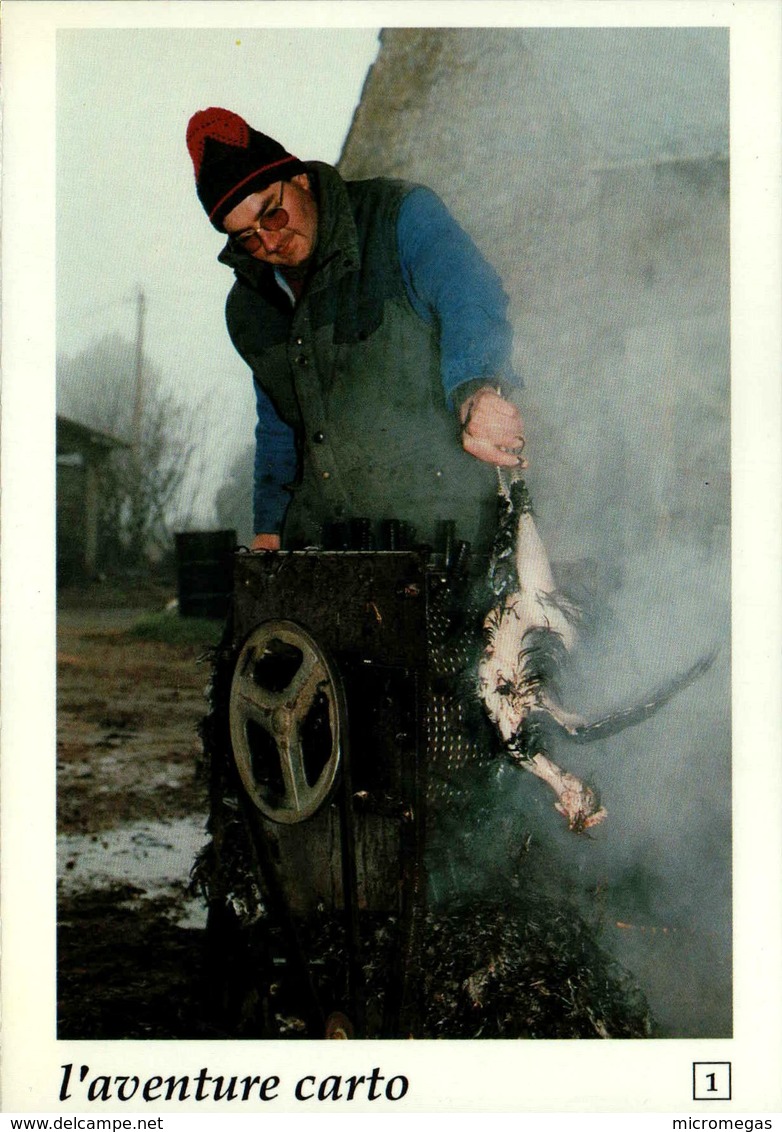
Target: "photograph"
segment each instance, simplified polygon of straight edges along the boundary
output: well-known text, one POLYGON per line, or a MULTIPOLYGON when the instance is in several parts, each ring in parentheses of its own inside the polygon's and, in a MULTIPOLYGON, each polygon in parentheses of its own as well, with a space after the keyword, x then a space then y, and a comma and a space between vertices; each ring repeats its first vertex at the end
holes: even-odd
MULTIPOLYGON (((42 555, 27 580, 50 621, 29 619, 8 588, 24 570, 7 564, 8 543, 26 528, 3 516, 6 642, 21 640, 3 756, 6 811, 26 777, 41 788, 31 916, 41 916, 37 1018, 48 1018, 36 1084, 7 1079, 31 1054, 12 1055, 3 1086, 15 1110, 200 1111, 204 1099, 238 1111, 293 1107, 636 1112, 649 1065, 666 1110, 730 1109, 744 1067, 743 1111, 772 1111, 780 1086, 766 1074, 780 1048, 779 1004, 765 1034, 747 1031, 748 1004, 764 1000, 748 940, 777 968, 779 939, 758 913, 758 852, 779 875, 779 732, 736 699, 778 635, 778 585, 747 627, 746 474, 735 439, 764 396, 743 382, 745 327, 734 315, 748 280, 738 240, 748 141, 737 129, 736 59, 743 32, 695 2, 667 19, 629 2, 617 20, 600 4, 569 6, 512 5, 515 19, 480 19, 471 4, 420 25, 409 5, 353 5, 329 22, 318 4, 50 5, 46 105, 51 171, 38 206, 10 204, 49 259, 16 300, 47 346, 9 374, 40 383, 38 458, 27 463, 42 555), (498 1054, 485 1086, 473 1091, 463 1067, 498 1054), (17 705, 33 684, 43 696, 37 724, 17 705), (30 738, 30 766, 16 759, 22 733, 30 738), (749 1074, 746 1041, 765 1047, 749 1074)), ((25 900, 13 821, 4 820, 5 905, 25 900)), ((5 472, 21 446, 13 399, 4 402, 5 472)), ((2 996, 18 1012, 8 973, 19 945, 12 935, 2 996)), ((763 529, 764 493, 758 485, 751 522, 763 529)), ((10 3, 18 44, 26 5, 10 3)), ((774 481, 766 548, 775 543, 774 481)))

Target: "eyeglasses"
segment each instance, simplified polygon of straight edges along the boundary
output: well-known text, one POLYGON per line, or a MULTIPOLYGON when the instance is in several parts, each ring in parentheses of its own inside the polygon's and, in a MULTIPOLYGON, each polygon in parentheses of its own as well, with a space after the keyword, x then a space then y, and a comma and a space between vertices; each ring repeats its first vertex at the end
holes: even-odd
POLYGON ((280 198, 278 202, 257 219, 256 223, 244 231, 230 236, 230 241, 251 254, 259 250, 263 246, 263 242, 259 233, 263 231, 279 231, 288 225, 290 218, 289 212, 281 206, 286 182, 281 182, 280 198))

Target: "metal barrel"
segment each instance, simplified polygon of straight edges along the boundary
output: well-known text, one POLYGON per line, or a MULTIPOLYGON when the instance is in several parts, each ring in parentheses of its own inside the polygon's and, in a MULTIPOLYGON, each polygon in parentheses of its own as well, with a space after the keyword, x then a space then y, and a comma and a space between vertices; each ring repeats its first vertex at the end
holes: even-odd
POLYGON ((382 550, 391 551, 395 551, 400 549, 401 527, 399 520, 393 519, 384 519, 380 525, 380 545, 382 550))
POLYGON ((325 524, 323 532, 323 545, 326 550, 335 551, 347 551, 350 547, 350 530, 347 522, 343 521, 336 521, 325 524))
POLYGON ((454 582, 466 577, 469 569, 472 550, 470 542, 465 540, 458 540, 455 545, 449 569, 449 577, 454 582))
POLYGON ((399 545, 398 549, 403 550, 408 550, 414 547, 416 540, 416 528, 410 523, 401 520, 399 527, 399 545))
POLYGON ((454 520, 441 520, 437 522, 436 541, 437 552, 442 555, 442 559, 443 565, 446 570, 450 568, 453 557, 456 525, 454 520))
POLYGON ((193 531, 177 533, 175 537, 179 612, 181 616, 223 619, 227 616, 233 584, 233 562, 237 539, 235 530, 220 530, 216 531, 193 531))

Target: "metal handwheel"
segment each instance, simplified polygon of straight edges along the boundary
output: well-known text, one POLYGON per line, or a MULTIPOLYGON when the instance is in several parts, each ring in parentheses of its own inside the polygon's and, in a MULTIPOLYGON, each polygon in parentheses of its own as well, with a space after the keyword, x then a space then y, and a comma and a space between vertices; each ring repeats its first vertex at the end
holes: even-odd
POLYGON ((275 823, 292 824, 304 821, 316 813, 331 796, 339 770, 346 725, 343 689, 337 672, 313 637, 294 621, 276 620, 262 623, 253 630, 241 649, 232 680, 229 704, 229 721, 233 755, 242 783, 257 809, 275 823))

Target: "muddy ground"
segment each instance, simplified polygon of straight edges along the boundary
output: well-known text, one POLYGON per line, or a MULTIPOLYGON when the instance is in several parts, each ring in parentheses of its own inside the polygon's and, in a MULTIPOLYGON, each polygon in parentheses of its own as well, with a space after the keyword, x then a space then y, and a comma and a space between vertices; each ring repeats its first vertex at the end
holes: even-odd
POLYGON ((206 790, 198 770, 201 745, 196 728, 206 709, 205 692, 210 667, 203 659, 208 642, 179 644, 140 639, 131 631, 144 616, 163 608, 170 594, 152 589, 132 596, 101 593, 61 594, 58 606, 57 673, 58 737, 58 1037, 76 1039, 125 1038, 195 1038, 213 1036, 205 1007, 203 954, 205 919, 204 901, 188 892, 189 874, 196 852, 205 840, 206 790), (125 597, 125 607, 110 604, 125 597))

